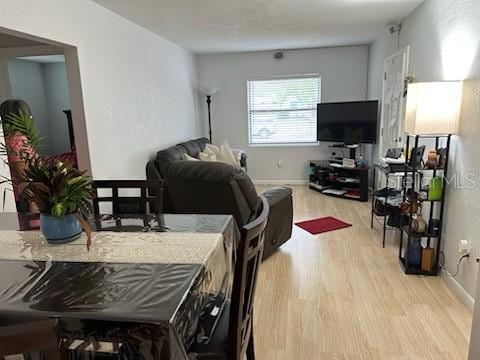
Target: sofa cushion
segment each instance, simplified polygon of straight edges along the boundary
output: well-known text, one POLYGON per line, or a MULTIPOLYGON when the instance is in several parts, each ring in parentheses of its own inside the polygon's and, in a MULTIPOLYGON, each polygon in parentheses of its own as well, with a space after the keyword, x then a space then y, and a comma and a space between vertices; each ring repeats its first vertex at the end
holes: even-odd
POLYGON ((199 153, 203 151, 205 147, 205 146, 208 142, 208 139, 204 138, 200 138, 193 140, 189 141, 178 144, 177 146, 183 147, 189 155, 193 157, 197 157, 199 153))
POLYGON ((180 160, 184 160, 184 156, 186 152, 185 148, 181 146, 174 146, 158 152, 157 153, 155 161, 162 176, 165 174, 165 170, 169 163, 180 160))

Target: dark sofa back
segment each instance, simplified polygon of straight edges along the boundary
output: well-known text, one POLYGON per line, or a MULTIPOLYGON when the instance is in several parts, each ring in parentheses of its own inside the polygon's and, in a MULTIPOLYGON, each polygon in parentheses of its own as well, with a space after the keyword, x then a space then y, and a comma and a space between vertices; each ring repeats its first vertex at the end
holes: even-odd
MULTIPOLYGON (((206 138, 200 138, 179 144, 157 152, 155 159, 149 160, 146 166, 146 171, 147 179, 164 179, 164 170, 171 162, 184 160, 184 155, 187 154, 194 157, 204 150, 206 145, 210 141, 206 138)), ((167 187, 165 185, 163 203, 164 205, 163 212, 168 213, 173 213, 176 211, 167 187)), ((151 194, 155 196, 155 193, 151 194)))
POLYGON ((255 215, 260 205, 260 200, 253 184, 244 170, 227 164, 218 162, 208 162, 181 161, 172 163, 166 168, 165 179, 165 185, 168 190, 177 213, 218 214, 232 214, 240 226, 249 222, 255 215))
POLYGON ((245 224, 255 215, 260 204, 260 199, 251 180, 246 172, 239 168, 220 162, 188 161, 184 160, 185 154, 195 157, 205 149, 208 139, 202 138, 185 142, 158 152, 156 158, 148 162, 146 167, 147 179, 165 179, 164 200, 164 212, 169 213, 226 214, 232 214, 239 225, 245 224))

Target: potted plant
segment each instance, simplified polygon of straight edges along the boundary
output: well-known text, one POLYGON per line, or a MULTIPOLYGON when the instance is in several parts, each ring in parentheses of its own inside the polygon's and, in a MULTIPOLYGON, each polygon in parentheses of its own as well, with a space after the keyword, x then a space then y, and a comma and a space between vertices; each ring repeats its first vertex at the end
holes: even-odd
POLYGON ((41 140, 31 117, 25 114, 9 114, 2 122, 4 133, 5 143, 0 145, 0 152, 8 158, 7 163, 11 170, 11 179, 5 178, 0 183, 10 182, 20 196, 27 201, 36 205, 40 214, 40 230, 50 243, 62 243, 71 241, 81 236, 82 225, 88 234, 88 247, 90 242, 90 233, 86 219, 92 214, 92 206, 91 201, 93 194, 90 178, 85 175, 85 171, 78 170, 72 161, 60 161, 56 157, 39 155, 38 151, 41 140))

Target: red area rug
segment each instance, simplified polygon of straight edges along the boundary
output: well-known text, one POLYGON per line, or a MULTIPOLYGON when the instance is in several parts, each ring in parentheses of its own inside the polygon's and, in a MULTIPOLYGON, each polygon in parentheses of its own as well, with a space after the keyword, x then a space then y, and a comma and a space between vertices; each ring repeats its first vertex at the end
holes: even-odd
POLYGON ((317 234, 321 233, 340 229, 352 226, 352 224, 347 223, 337 219, 333 217, 324 217, 295 223, 296 226, 298 226, 312 234, 317 234))

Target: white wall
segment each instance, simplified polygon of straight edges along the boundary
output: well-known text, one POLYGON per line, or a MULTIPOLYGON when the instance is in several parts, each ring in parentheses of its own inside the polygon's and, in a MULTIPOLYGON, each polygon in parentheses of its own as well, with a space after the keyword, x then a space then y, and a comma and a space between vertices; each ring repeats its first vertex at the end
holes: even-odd
POLYGON ((48 141, 49 149, 52 154, 62 154, 70 151, 70 146, 68 124, 66 116, 62 111, 70 109, 70 103, 67 78, 65 63, 52 63, 42 64, 42 69, 47 102, 49 135, 48 141))
MULTIPOLYGON (((366 96, 368 52, 368 46, 346 47, 286 51, 284 59, 278 61, 273 58, 273 52, 261 52, 203 55, 197 57, 200 85, 205 86, 214 85, 219 87, 219 91, 214 95, 212 105, 213 140, 218 143, 228 139, 232 147, 244 149, 248 154, 249 175, 255 180, 294 181, 307 180, 306 171, 307 160, 326 158, 331 152, 326 145, 303 147, 248 147, 246 81, 250 79, 274 76, 319 73, 322 79, 322 101, 338 101, 363 100, 366 96), (278 160, 283 160, 283 167, 277 167, 278 160)), ((207 111, 204 109, 204 125, 207 111)))
MULTIPOLYGON (((13 97, 24 100, 29 106, 35 119, 35 123, 42 138, 49 138, 48 119, 48 105, 45 90, 43 73, 41 64, 29 61, 16 59, 8 60, 8 66, 10 82, 13 97)), ((50 150, 46 141, 41 148, 41 153, 48 154, 50 150)))
MULTIPOLYGON (((480 79, 480 2, 459 0, 427 0, 404 20, 400 40, 400 47, 410 45, 410 74, 415 74, 418 81, 429 81, 463 79, 480 79)), ((459 185, 465 185, 464 175, 471 172, 475 175, 477 186, 473 189, 456 188, 452 186, 448 188, 446 203, 444 248, 446 256, 446 267, 450 272, 454 272, 458 258, 458 242, 461 238, 473 241, 475 255, 480 256, 480 223, 478 219, 480 211, 479 171, 480 167, 480 129, 479 125, 480 111, 480 90, 477 82, 473 80, 466 82, 459 136, 453 138, 449 174, 458 174, 461 180, 459 185)), ((384 57, 396 50, 396 37, 386 33, 370 46, 370 57, 369 96, 376 97, 381 96, 381 88, 384 57)), ((472 259, 463 264, 456 280, 471 297, 475 296, 476 281, 478 264, 472 259)))
POLYGON ((41 150, 41 154, 59 154, 71 151, 70 147, 68 127, 68 123, 65 115, 62 111, 70 108, 68 85, 66 73, 65 63, 39 63, 32 61, 17 59, 12 59, 8 61, 9 76, 13 97, 21 99, 27 102, 31 109, 37 127, 43 140, 41 150))
POLYGON ((92 171, 93 177, 111 179, 118 178, 145 179, 145 163, 159 149, 201 134, 197 125, 194 87, 196 83, 195 57, 192 53, 138 26, 90 1, 60 0, 33 1, 4 0, 0 14, 0 24, 5 28, 31 34, 77 47, 92 171))

